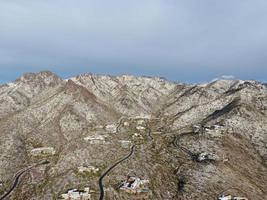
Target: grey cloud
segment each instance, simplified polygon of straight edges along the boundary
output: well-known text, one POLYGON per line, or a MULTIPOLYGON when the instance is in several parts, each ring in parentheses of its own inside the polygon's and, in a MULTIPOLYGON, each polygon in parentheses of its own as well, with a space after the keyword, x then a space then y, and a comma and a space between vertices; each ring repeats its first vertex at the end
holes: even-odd
POLYGON ((26 71, 37 71, 45 69, 51 70, 63 76, 69 76, 87 71, 116 74, 122 73, 141 74, 165 76, 170 79, 194 82, 209 80, 224 74, 233 74, 236 78, 266 80, 267 72, 267 29, 266 25, 267 17, 267 2, 263 0, 227 0, 223 1, 205 0, 201 1, 193 0, 131 0, 127 1, 121 0, 105 1, 89 0, 48 0, 44 1, 38 0, 1 0, 0 5, 0 80, 6 81, 26 71))

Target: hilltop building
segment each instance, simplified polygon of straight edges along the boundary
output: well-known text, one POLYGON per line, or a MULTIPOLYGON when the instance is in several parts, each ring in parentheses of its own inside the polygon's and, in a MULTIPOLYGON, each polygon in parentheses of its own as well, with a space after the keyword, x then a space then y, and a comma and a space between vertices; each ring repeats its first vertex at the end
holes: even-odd
POLYGON ((200 162, 215 161, 217 160, 217 156, 213 154, 204 152, 203 152, 199 154, 198 153, 197 161, 200 162))
POLYGON ((56 152, 54 148, 52 147, 42 147, 38 148, 35 148, 30 151, 31 155, 33 156, 48 155, 54 155, 56 152))
POLYGON ((120 191, 121 190, 127 193, 132 194, 138 195, 139 194, 147 194, 151 193, 151 190, 148 188, 149 180, 141 180, 140 178, 136 177, 128 177, 128 179, 127 180, 123 182, 122 186, 120 187, 120 191))
POLYGON ((136 129, 140 131, 143 130, 147 129, 146 128, 142 126, 137 126, 136 129))
POLYGON ((105 126, 105 130, 110 133, 116 133, 117 132, 117 128, 116 124, 109 124, 105 126))
POLYGON ((248 198, 242 197, 233 197, 230 195, 224 196, 226 195, 223 195, 219 197, 218 200, 248 200, 248 198))
POLYGON ((124 122, 123 125, 126 126, 130 126, 130 123, 128 122, 124 122))
POLYGON ((79 166, 78 168, 78 172, 81 173, 87 173, 85 172, 90 173, 94 173, 95 174, 99 172, 99 168, 92 166, 79 166))
POLYGON ((84 138, 84 140, 89 142, 91 144, 101 144, 105 143, 105 137, 101 135, 96 135, 92 136, 89 136, 84 138))
POLYGON ((91 200, 90 188, 85 186, 84 191, 80 191, 76 189, 72 189, 70 190, 66 193, 61 195, 61 198, 67 200, 91 200))

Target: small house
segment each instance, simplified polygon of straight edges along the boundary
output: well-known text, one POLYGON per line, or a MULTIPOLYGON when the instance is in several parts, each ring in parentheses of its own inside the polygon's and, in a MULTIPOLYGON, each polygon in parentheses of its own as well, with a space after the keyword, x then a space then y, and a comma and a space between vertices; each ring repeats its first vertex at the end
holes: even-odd
POLYGON ((109 124, 105 126, 106 131, 110 133, 116 133, 117 131, 117 126, 114 124, 109 124))
POLYGON ((226 195, 222 195, 217 199, 220 200, 248 200, 248 198, 242 197, 235 197, 231 195, 228 195, 224 196, 226 195))
POLYGON ((91 200, 90 188, 89 187, 85 187, 83 191, 80 191, 76 189, 72 189, 70 190, 66 193, 61 195, 61 199, 62 198, 66 200, 91 200))
POLYGON ((123 182, 122 187, 121 185, 120 190, 125 192, 129 194, 136 194, 134 195, 143 194, 148 194, 152 191, 148 188, 149 180, 141 180, 140 178, 136 177, 128 177, 128 179, 127 180, 123 182))
POLYGON ((31 153, 32 156, 36 156, 49 155, 54 155, 56 152, 54 148, 52 147, 39 147, 41 148, 36 148, 32 149, 30 153, 31 153))
POLYGON ((84 140, 89 142, 91 144, 101 144, 105 143, 105 137, 101 135, 96 135, 92 136, 89 136, 84 138, 84 140))

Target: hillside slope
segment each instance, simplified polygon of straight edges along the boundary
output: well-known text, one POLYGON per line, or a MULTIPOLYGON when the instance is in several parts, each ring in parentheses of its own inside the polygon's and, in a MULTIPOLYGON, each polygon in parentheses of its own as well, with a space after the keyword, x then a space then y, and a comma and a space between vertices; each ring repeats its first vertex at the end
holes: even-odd
POLYGON ((57 199, 70 188, 83 188, 87 185, 91 188, 91 199, 98 199, 100 195, 99 178, 110 166, 128 154, 132 145, 136 145, 133 155, 118 165, 103 179, 104 183, 105 199, 116 199, 120 200, 145 198, 154 200, 183 199, 214 199, 223 194, 229 194, 255 200, 267 198, 267 170, 267 85, 256 81, 220 80, 205 84, 190 84, 176 83, 157 77, 112 76, 84 74, 65 80, 50 72, 43 72, 26 74, 11 83, 0 85, 0 197, 4 195, 12 185, 15 175, 23 169, 33 166, 22 175, 14 189, 5 199, 36 199, 41 200, 57 199), (139 195, 131 195, 119 188, 120 183, 130 175, 149 180, 149 192, 139 195), (212 155, 213 159, 203 162, 199 160, 200 153, 212 155), (94 167, 97 171, 78 172, 81 167, 87 168, 94 167), (34 166, 42 160, 48 160, 49 164, 34 166))

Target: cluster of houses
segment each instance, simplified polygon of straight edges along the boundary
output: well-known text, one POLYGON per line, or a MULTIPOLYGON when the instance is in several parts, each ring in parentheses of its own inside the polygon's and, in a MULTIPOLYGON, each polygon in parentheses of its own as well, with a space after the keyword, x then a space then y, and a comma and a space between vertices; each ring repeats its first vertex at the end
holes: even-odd
POLYGON ((82 190, 72 189, 68 191, 68 192, 61 195, 61 199, 68 200, 91 200, 90 188, 89 187, 85 187, 84 190, 80 191, 82 190))
POLYGON ((152 191, 148 188, 149 180, 143 180, 137 177, 135 177, 129 176, 126 181, 125 180, 121 186, 120 185, 120 190, 125 192, 129 194, 140 195, 140 194, 144 194, 149 195, 151 192, 152 191))
POLYGON ((118 129, 119 126, 121 125, 125 127, 129 127, 130 125, 129 119, 130 121, 134 120, 136 122, 136 126, 135 128, 140 131, 146 129, 145 124, 146 126, 146 120, 151 119, 151 116, 149 115, 145 115, 143 116, 129 117, 128 120, 122 120, 123 118, 120 119, 120 124, 112 123, 104 125, 97 125, 93 128, 96 130, 104 129, 106 132, 111 133, 117 133, 118 129))

